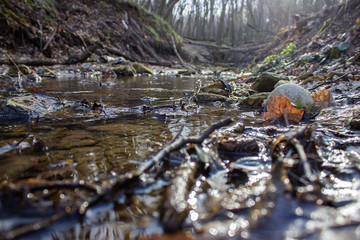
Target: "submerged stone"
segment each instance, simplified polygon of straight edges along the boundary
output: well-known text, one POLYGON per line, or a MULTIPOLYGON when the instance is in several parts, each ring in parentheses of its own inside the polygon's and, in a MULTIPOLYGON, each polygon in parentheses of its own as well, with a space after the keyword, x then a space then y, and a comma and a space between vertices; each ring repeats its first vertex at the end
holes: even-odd
POLYGON ((44 115, 58 110, 64 107, 64 106, 57 98, 41 94, 33 94, 29 95, 21 96, 11 98, 6 101, 0 109, 0 114, 8 118, 30 118, 44 115))
POLYGON ((252 85, 252 87, 251 88, 259 92, 271 92, 274 88, 275 84, 279 82, 281 80, 289 80, 289 77, 282 75, 268 72, 264 72, 266 73, 261 74, 252 85))
POLYGON ((274 89, 269 96, 267 100, 267 102, 274 96, 276 97, 280 95, 287 97, 293 104, 295 104, 298 109, 300 109, 304 108, 307 114, 310 114, 313 109, 314 104, 314 100, 313 99, 307 90, 300 86, 296 84, 290 83, 286 83, 274 89))
POLYGON ((115 67, 113 70, 118 77, 123 76, 135 76, 136 72, 134 68, 130 66, 121 66, 119 67, 115 67))
POLYGON ((147 67, 143 65, 138 63, 134 63, 132 66, 136 71, 137 73, 142 74, 153 74, 153 71, 151 70, 147 67))
POLYGON ((45 68, 41 70, 39 74, 40 75, 45 78, 56 78, 56 74, 51 70, 49 68, 45 68))

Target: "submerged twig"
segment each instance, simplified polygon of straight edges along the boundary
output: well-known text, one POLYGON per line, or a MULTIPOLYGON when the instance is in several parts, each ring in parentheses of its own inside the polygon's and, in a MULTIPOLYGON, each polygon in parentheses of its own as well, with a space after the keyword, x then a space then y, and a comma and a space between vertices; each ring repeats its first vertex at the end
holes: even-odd
POLYGON ((189 143, 201 144, 212 132, 224 126, 228 125, 234 121, 230 118, 221 121, 214 124, 204 131, 202 135, 198 137, 180 137, 170 144, 166 146, 157 153, 146 162, 142 167, 138 169, 137 174, 140 174, 145 171, 149 169, 155 165, 159 162, 167 155, 173 151, 174 151, 189 143))
POLYGON ((299 155, 300 160, 303 166, 304 172, 307 179, 312 183, 313 183, 314 177, 312 173, 310 165, 303 146, 296 138, 293 138, 291 141, 292 144, 296 149, 299 155))

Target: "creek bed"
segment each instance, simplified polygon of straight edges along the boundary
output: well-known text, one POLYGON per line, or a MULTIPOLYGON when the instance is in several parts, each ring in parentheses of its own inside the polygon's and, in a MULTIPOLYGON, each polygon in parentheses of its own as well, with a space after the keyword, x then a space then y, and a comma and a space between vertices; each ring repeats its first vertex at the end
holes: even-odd
MULTIPOLYGON (((164 76, 102 80, 101 86, 95 78, 64 78, 44 80, 36 86, 54 96, 73 101, 102 101, 105 107, 103 112, 96 113, 83 109, 65 109, 31 122, 21 121, 14 122, 2 121, 0 125, 0 146, 19 142, 13 149, 2 153, 0 162, 1 202, 0 227, 1 238, 11 238, 26 233, 25 238, 84 239, 148 239, 157 234, 165 237, 173 231, 181 231, 171 237, 182 239, 204 238, 221 239, 233 238, 270 239, 292 238, 313 239, 342 234, 349 239, 360 237, 358 228, 360 205, 357 199, 360 192, 358 133, 329 122, 329 118, 319 121, 300 123, 305 128, 295 136, 306 149, 313 173, 317 178, 315 183, 299 163, 298 144, 281 138, 276 145, 271 145, 280 135, 299 131, 295 126, 263 125, 263 116, 252 110, 214 104, 200 105, 187 111, 163 112, 143 111, 142 106, 170 105, 183 99, 185 91, 192 91, 196 86, 196 79, 164 76), (171 155, 167 163, 159 164, 159 169, 141 175, 139 180, 112 193, 93 207, 88 209, 82 218, 71 214, 79 211, 96 197, 98 193, 108 188, 128 173, 140 167, 144 160, 170 142, 180 131, 182 136, 198 136, 211 125, 230 116, 235 122, 235 126, 214 134, 201 145, 177 152, 171 155), (279 166, 272 163, 280 159, 296 159, 279 166), (282 183, 284 175, 280 175, 280 171, 287 171, 288 184, 282 183), (199 159, 211 158, 217 157, 204 165, 199 159), (308 188, 321 185, 318 190, 308 188), (171 183, 180 190, 171 189, 171 183)), ((3 90, 2 95, 7 96, 13 94, 3 90)), ((200 79, 205 83, 212 80, 200 79)))

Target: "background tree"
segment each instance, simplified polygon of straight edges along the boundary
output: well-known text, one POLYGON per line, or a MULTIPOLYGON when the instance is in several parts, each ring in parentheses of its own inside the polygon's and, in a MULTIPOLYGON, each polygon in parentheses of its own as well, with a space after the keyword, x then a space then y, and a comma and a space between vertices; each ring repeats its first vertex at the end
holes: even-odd
POLYGON ((172 25, 177 32, 184 37, 200 40, 204 40, 217 42, 218 44, 223 43, 234 46, 249 42, 255 41, 259 42, 266 41, 271 38, 283 27, 294 24, 294 14, 307 15, 320 11, 327 7, 335 5, 345 0, 135 0, 141 5, 151 11, 161 16, 172 25))

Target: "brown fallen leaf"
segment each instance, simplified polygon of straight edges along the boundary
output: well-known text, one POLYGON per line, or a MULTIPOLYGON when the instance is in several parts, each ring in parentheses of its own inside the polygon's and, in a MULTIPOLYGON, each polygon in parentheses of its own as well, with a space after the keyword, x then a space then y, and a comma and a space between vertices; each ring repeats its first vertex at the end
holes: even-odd
POLYGON ((280 95, 277 97, 273 96, 268 103, 268 112, 265 112, 264 115, 265 119, 268 121, 280 118, 285 115, 289 121, 299 122, 302 118, 304 113, 304 109, 297 109, 297 107, 291 103, 289 99, 284 96, 280 95))
POLYGON ((316 92, 311 95, 315 102, 315 106, 316 106, 319 108, 325 108, 330 106, 331 104, 332 99, 330 91, 330 89, 324 89, 316 92))

